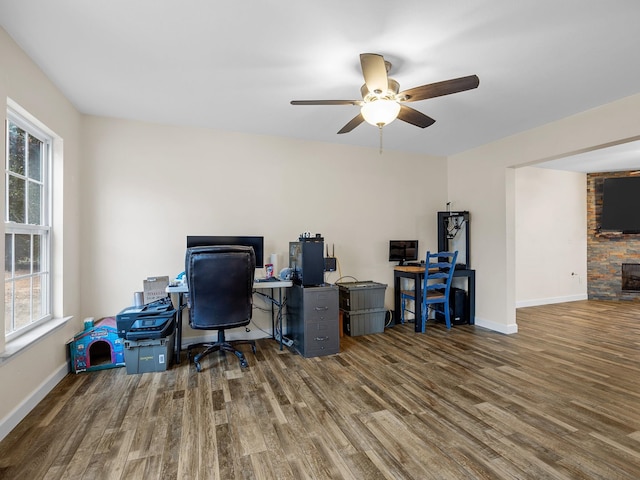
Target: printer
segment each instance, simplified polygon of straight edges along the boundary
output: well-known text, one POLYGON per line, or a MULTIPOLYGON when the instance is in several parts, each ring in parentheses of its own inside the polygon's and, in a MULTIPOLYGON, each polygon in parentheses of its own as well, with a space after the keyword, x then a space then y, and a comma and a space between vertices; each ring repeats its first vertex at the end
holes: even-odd
POLYGON ((140 306, 133 306, 123 309, 116 317, 117 333, 119 337, 129 340, 152 339, 163 338, 172 334, 175 327, 176 317, 176 311, 173 306, 169 297, 166 297, 151 303, 140 306))

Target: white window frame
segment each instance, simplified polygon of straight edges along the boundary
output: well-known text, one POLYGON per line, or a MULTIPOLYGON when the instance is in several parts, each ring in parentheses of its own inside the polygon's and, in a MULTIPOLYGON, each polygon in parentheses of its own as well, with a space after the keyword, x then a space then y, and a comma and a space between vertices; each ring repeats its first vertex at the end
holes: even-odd
MULTIPOLYGON (((51 273, 52 215, 52 175, 53 137, 47 133, 44 125, 40 126, 14 109, 8 106, 5 124, 6 150, 5 155, 5 242, 9 235, 11 240, 15 234, 39 234, 41 238, 40 253, 40 270, 37 274, 31 273, 17 278, 14 271, 15 263, 13 257, 10 265, 5 265, 5 302, 8 301, 6 292, 9 284, 13 283, 20 278, 29 278, 40 277, 40 297, 39 301, 43 315, 33 319, 33 291, 30 292, 30 322, 19 329, 5 334, 5 341, 11 341, 52 320, 52 277, 51 273), (41 201, 40 224, 36 225, 11 222, 8 221, 9 207, 8 190, 9 174, 8 168, 9 148, 8 130, 9 122, 14 124, 42 142, 43 148, 43 161, 41 167, 41 182, 43 186, 41 201)), ((3 334, 7 329, 6 322, 14 323, 14 318, 6 318, 7 305, 5 305, 5 327, 3 334)), ((15 294, 13 290, 9 300, 15 300, 15 294)), ((15 248, 12 247, 12 255, 15 255, 15 248)), ((33 251, 29 254, 33 261, 33 251)), ((16 310, 11 308, 12 314, 16 310)))

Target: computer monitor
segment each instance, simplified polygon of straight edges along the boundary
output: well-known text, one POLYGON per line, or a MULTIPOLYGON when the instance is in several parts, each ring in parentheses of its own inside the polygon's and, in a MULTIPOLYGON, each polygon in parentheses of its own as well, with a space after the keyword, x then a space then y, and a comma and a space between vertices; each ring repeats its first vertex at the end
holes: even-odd
POLYGON ((253 247, 256 259, 256 268, 264 268, 264 237, 260 236, 187 236, 187 248, 200 246, 223 245, 229 245, 248 246, 253 247))
POLYGON ((390 240, 389 245, 389 261, 397 261, 399 265, 403 265, 407 261, 414 261, 418 260, 418 240, 390 240))

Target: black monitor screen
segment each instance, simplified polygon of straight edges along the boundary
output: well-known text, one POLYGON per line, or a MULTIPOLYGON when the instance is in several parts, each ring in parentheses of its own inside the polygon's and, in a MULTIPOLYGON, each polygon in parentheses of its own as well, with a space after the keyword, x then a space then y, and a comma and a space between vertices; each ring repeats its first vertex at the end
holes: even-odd
POLYGON ((389 245, 389 261, 397 261, 401 265, 406 261, 414 261, 418 260, 418 240, 390 240, 389 245))
POLYGON ((602 230, 614 230, 629 233, 640 233, 640 177, 615 177, 611 178, 605 178, 603 184, 603 192, 601 226, 602 230))
POLYGON ((216 245, 229 245, 248 246, 253 247, 256 259, 256 268, 264 268, 264 237, 260 236, 187 236, 187 248, 194 247, 216 245))

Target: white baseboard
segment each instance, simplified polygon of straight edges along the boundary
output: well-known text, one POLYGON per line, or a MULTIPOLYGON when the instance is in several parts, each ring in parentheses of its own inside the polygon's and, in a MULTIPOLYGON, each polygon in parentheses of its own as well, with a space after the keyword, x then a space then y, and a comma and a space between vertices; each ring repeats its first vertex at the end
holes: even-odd
POLYGON ((555 297, 550 297, 538 299, 524 300, 516 302, 516 308, 535 306, 546 305, 550 304, 570 302, 584 300, 588 300, 588 296, 585 292, 584 294, 569 295, 565 296, 555 297))
POLYGON ((482 319, 475 316, 475 325, 495 331, 499 333, 508 334, 512 334, 517 333, 518 327, 516 323, 506 325, 482 319))
POLYGON ((31 395, 23 400, 13 411, 0 421, 0 441, 6 437, 18 424, 21 420, 25 418, 38 403, 43 400, 48 393, 69 373, 69 365, 65 362, 44 381, 37 389, 33 391, 31 395))

